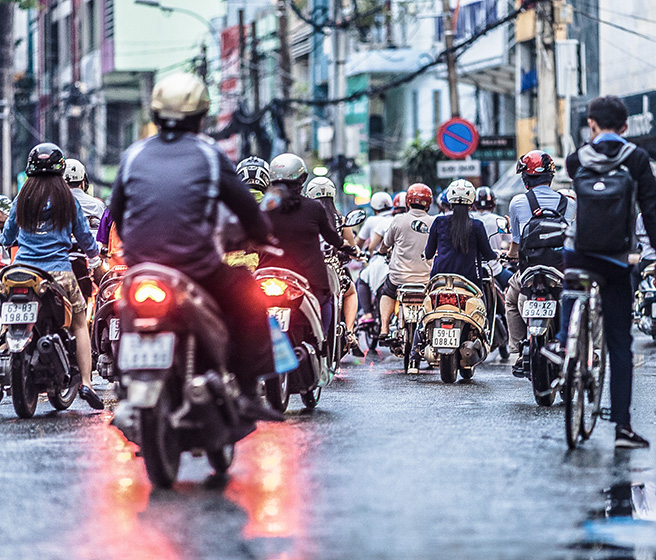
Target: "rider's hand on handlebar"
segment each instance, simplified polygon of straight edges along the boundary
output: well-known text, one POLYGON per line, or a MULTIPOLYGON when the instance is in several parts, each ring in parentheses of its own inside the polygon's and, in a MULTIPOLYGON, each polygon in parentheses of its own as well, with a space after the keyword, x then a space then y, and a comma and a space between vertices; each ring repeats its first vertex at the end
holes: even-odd
POLYGON ((101 266, 103 262, 99 255, 88 260, 88 268, 91 269, 95 269, 101 266))

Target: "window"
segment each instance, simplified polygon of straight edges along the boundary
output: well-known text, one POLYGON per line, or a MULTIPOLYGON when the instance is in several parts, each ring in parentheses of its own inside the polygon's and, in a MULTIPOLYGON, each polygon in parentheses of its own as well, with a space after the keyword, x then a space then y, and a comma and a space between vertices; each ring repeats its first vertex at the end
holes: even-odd
POLYGON ((97 49, 98 47, 98 35, 96 25, 97 25, 96 8, 96 4, 95 0, 89 0, 86 4, 86 39, 85 50, 87 53, 97 49))
POLYGON ((104 35, 106 39, 110 39, 114 37, 114 0, 106 0, 105 7, 105 24, 104 35))

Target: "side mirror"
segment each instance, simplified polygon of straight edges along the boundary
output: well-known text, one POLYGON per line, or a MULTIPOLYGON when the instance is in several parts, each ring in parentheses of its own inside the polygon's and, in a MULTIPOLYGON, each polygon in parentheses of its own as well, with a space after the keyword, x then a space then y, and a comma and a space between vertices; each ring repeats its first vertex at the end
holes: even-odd
POLYGON ((355 209, 348 213, 345 218, 344 227, 353 227, 358 225, 365 221, 366 217, 366 212, 362 209, 355 209))
POLYGON ((508 222, 506 218, 497 218, 496 222, 498 230, 498 233, 502 233, 505 234, 510 233, 510 230, 508 222))
POLYGON ((423 221, 419 220, 416 220, 411 223, 411 229, 414 231, 418 233, 426 234, 429 232, 429 228, 423 221))

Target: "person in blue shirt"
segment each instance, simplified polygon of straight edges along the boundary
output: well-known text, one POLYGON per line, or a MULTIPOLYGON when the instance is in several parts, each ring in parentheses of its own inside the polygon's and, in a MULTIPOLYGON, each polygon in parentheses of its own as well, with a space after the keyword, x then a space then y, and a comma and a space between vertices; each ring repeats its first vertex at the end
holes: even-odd
POLYGON ((100 264, 98 248, 89 228, 87 219, 63 178, 65 160, 61 149, 53 143, 43 143, 34 147, 29 155, 26 173, 28 177, 11 210, 2 233, 1 243, 7 247, 17 242, 18 246, 15 263, 31 265, 47 272, 63 287, 72 306, 72 316, 71 330, 76 339, 77 357, 82 379, 79 394, 93 409, 104 409, 103 402, 91 386, 91 371, 92 363, 91 346, 85 313, 86 303, 71 267, 68 254, 73 242, 72 235, 90 259, 89 264, 92 268, 100 264))
POLYGON ((439 273, 448 273, 462 275, 482 289, 482 262, 496 260, 497 256, 490 245, 484 224, 480 220, 472 219, 469 214, 475 198, 475 189, 469 181, 460 178, 450 184, 446 190, 448 203, 452 209, 452 213, 436 217, 431 227, 425 250, 425 256, 429 259, 435 256, 431 272, 431 278, 439 273))

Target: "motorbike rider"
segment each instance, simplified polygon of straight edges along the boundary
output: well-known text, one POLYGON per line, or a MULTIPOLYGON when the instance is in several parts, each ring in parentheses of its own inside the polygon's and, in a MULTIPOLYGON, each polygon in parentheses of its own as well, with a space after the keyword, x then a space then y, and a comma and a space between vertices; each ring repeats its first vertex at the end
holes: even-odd
MULTIPOLYGON (((359 256, 359 250, 356 246, 352 229, 344 226, 344 218, 336 209, 334 203, 336 188, 333 182, 327 177, 316 177, 309 182, 305 189, 305 197, 319 201, 323 205, 330 219, 334 220, 337 230, 343 236, 349 256, 359 256)), ((364 355, 353 332, 358 308, 358 297, 354 283, 346 266, 342 264, 336 255, 334 265, 338 273, 343 294, 343 310, 347 333, 349 347, 354 356, 363 357, 364 355)))
MULTIPOLYGON (((493 250, 499 252, 503 250, 503 236, 498 233, 498 219, 504 219, 499 215, 494 212, 496 205, 496 195, 490 187, 486 186, 482 186, 477 189, 473 206, 475 210, 472 214, 472 218, 479 220, 484 224, 490 244, 493 250)), ((497 259, 488 263, 495 278, 503 290, 507 289, 508 282, 512 276, 512 272, 508 269, 503 267, 497 259)))
POLYGON ((390 222, 392 217, 392 210, 393 204, 392 197, 386 192, 381 191, 373 194, 370 201, 370 206, 374 212, 374 216, 369 216, 362 225, 357 235, 356 242, 359 248, 369 247, 370 252, 376 249, 369 246, 375 225, 379 222, 390 222))
MULTIPOLYGON (((510 225, 512 241, 507 256, 511 261, 519 258, 519 246, 523 229, 532 217, 532 213, 527 194, 530 190, 535 196, 541 209, 556 210, 563 196, 552 189, 551 185, 555 172, 555 165, 552 158, 547 153, 540 150, 533 150, 519 158, 517 165, 517 173, 520 173, 527 192, 515 196, 511 201, 509 208, 510 225)), ((520 347, 520 343, 526 336, 526 325, 519 309, 518 301, 521 288, 520 274, 519 270, 509 280, 505 298, 506 308, 506 316, 509 333, 509 352, 518 354, 520 347)), ((568 224, 575 219, 576 207, 574 200, 568 199, 564 217, 568 224)), ((521 354, 511 369, 514 376, 523 377, 523 360, 521 354)))
POLYGON ((393 201, 392 215, 394 216, 398 214, 407 212, 406 201, 406 191, 401 191, 394 196, 393 201))
POLYGON ((99 199, 88 194, 89 182, 85 167, 79 160, 70 158, 66 160, 66 168, 64 174, 64 178, 82 209, 89 222, 91 231, 95 236, 98 230, 99 224, 106 208, 104 203, 99 199))
MULTIPOLYGON (((605 335, 610 361, 611 422, 616 423, 615 447, 632 448, 649 446, 649 441, 634 432, 631 426, 630 407, 631 403, 633 370, 632 359, 632 295, 630 280, 630 270, 627 253, 609 255, 584 252, 575 249, 575 241, 580 233, 574 226, 568 233, 564 254, 565 268, 577 268, 591 271, 606 280, 600 288, 605 335)), ((567 173, 574 179, 575 187, 577 171, 583 166, 595 171, 614 170, 621 164, 627 169, 634 183, 633 188, 642 217, 645 232, 651 246, 656 246, 656 180, 652 172, 649 155, 644 149, 629 142, 621 136, 627 129, 628 111, 622 100, 614 96, 595 98, 588 104, 587 119, 591 140, 566 159, 567 173)), ((560 330, 557 337, 561 345, 565 345, 573 299, 563 297, 563 310, 560 330)))
POLYGON ((285 153, 274 158, 270 163, 271 189, 281 190, 280 205, 267 212, 280 248, 284 251, 283 257, 265 254, 260 257, 259 268, 272 266, 289 269, 305 277, 308 281, 312 292, 318 299, 321 307, 323 328, 326 334, 329 330, 333 312, 332 301, 327 269, 324 260, 324 255, 321 249, 319 236, 322 236, 325 242, 339 249, 345 244, 337 231, 334 220, 330 219, 323 205, 318 201, 302 196, 303 186, 308 176, 307 168, 302 158, 290 153, 285 153))
POLYGON ((110 268, 119 265, 124 265, 122 243, 118 234, 115 223, 111 215, 109 207, 104 212, 100 222, 96 236, 96 240, 100 247, 102 253, 106 255, 110 268))
POLYGON ((2 233, 2 245, 7 247, 18 241, 18 250, 14 262, 34 266, 49 273, 65 291, 73 312, 71 330, 76 340, 76 353, 82 380, 78 393, 92 408, 100 410, 104 408, 103 401, 91 387, 92 351, 86 317, 86 303, 71 267, 69 256, 73 236, 89 258, 89 267, 100 266, 99 251, 80 204, 73 195, 63 178, 66 163, 61 149, 53 143, 43 143, 34 147, 29 154, 26 171, 27 179, 12 208, 2 233))
POLYGON ((154 86, 151 103, 153 119, 159 130, 157 134, 134 144, 124 153, 113 189, 111 212, 123 243, 124 259, 128 266, 150 262, 175 268, 195 281, 217 301, 229 330, 228 369, 235 374, 242 393, 238 402, 242 416, 252 419, 280 419, 280 415, 260 406, 257 394, 259 378, 274 373, 274 365, 267 311, 258 286, 249 271, 243 267, 230 267, 222 262, 215 239, 220 203, 225 204, 238 218, 249 239, 261 244, 271 243, 270 225, 228 158, 213 140, 201 134, 202 122, 210 106, 209 92, 202 80, 193 74, 180 72, 164 77, 154 86))
POLYGON ((412 222, 420 220, 430 228, 435 218, 427 213, 433 201, 432 191, 426 184, 416 183, 407 188, 406 203, 409 208, 408 212, 394 217, 385 235, 379 252, 385 253, 392 250, 389 268, 389 273, 381 289, 380 313, 381 321, 381 328, 379 338, 383 344, 389 339, 389 326, 395 306, 398 287, 405 283, 416 283, 425 284, 429 281, 432 260, 422 260, 421 255, 425 246, 425 234, 414 231, 411 226, 412 222))
MULTIPOLYGON (((10 213, 12 205, 12 202, 10 198, 4 195, 0 195, 0 230, 2 230, 10 213)), ((9 251, 3 246, 0 249, 1 252, 0 261, 2 264, 6 265, 11 263, 11 256, 9 251)))
POLYGON ((636 237, 638 242, 639 254, 637 264, 632 267, 631 277, 632 283, 632 292, 636 292, 641 279, 641 273, 649 266, 656 262, 656 251, 651 244, 645 228, 642 213, 639 213, 636 220, 636 237))
POLYGON ((437 200, 437 205, 439 214, 444 215, 450 213, 451 209, 449 202, 448 204, 447 190, 448 189, 444 189, 441 193, 437 200))

